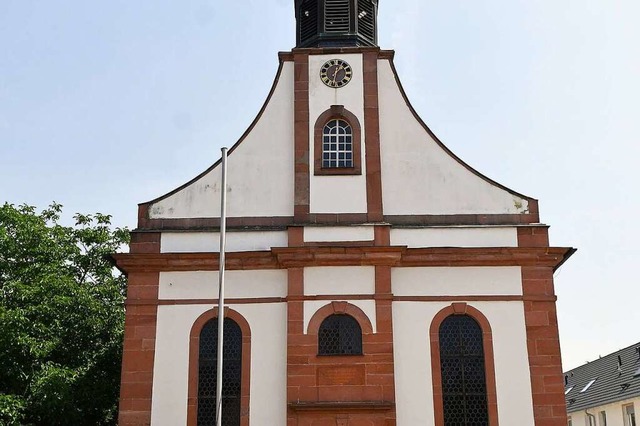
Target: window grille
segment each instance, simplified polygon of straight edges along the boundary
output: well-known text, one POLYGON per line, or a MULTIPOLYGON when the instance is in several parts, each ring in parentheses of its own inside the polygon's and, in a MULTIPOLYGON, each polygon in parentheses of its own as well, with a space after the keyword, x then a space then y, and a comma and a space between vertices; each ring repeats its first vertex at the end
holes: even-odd
POLYGON ((444 424, 448 426, 488 426, 488 414, 487 393, 482 330, 475 320, 469 316, 463 315, 454 315, 445 319, 440 327, 439 334, 444 414, 444 424))
POLYGON ((330 33, 350 33, 350 6, 351 0, 325 0, 325 32, 330 33))
POLYGON ((323 321, 319 329, 318 336, 318 351, 319 355, 362 355, 362 333, 361 328, 357 321, 349 315, 340 314, 336 314, 328 317, 323 321))
POLYGON ((354 166, 353 159, 353 132, 351 127, 346 121, 338 119, 333 119, 326 124, 323 130, 323 147, 322 168, 348 168, 354 166))
MULTIPOLYGON (((222 402, 223 406, 222 415, 222 426, 240 426, 242 355, 242 332, 237 323, 229 318, 225 318, 224 323, 223 377, 222 402)), ((208 321, 204 326, 200 334, 199 347, 199 374, 198 397, 198 426, 215 426, 216 420, 216 397, 217 363, 218 319, 214 318, 208 321)))

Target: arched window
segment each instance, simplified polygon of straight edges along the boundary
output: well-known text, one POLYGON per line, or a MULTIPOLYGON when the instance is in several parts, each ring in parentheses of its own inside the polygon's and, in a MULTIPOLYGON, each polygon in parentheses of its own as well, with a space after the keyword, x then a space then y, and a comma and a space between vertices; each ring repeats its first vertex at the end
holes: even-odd
POLYGON ((360 175, 362 171, 361 162, 361 127, 357 117, 341 105, 333 105, 330 109, 321 114, 316 121, 314 128, 314 175, 360 175))
POLYGON ((318 331, 318 355, 362 355, 362 330, 359 324, 353 317, 343 314, 335 314, 327 317, 321 324, 318 331))
POLYGON ((322 164, 322 168, 349 168, 353 167, 353 133, 352 128, 346 120, 337 119, 333 119, 325 124, 323 131, 322 164))
MULTIPOLYGON (((242 351, 243 341, 241 328, 235 321, 229 318, 224 318, 224 325, 223 386, 222 426, 240 426, 241 414, 242 351)), ((216 396, 217 362, 218 318, 212 318, 203 327, 200 334, 199 344, 197 426, 216 426, 216 396)))
POLYGON ((475 425, 482 426, 489 425, 489 420, 484 350, 483 345, 483 332, 479 324, 469 315, 451 315, 442 322, 439 329, 440 359, 440 365, 442 381, 442 394, 444 425, 475 425))

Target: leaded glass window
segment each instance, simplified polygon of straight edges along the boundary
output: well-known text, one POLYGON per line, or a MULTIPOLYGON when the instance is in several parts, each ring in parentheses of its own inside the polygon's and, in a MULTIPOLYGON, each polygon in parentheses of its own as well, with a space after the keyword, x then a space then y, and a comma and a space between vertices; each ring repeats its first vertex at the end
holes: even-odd
MULTIPOLYGON (((242 355, 242 331, 236 322, 226 317, 224 323, 223 377, 222 402, 222 426, 240 426, 241 397, 242 355)), ((198 426, 216 426, 216 397, 217 363, 218 319, 214 318, 208 321, 204 326, 200 334, 199 345, 198 426)))
POLYGON ((339 314, 328 316, 320 326, 318 334, 318 351, 319 355, 362 355, 362 333, 361 328, 357 321, 349 315, 339 314))
POLYGON ((339 119, 332 119, 323 128, 322 168, 349 168, 354 166, 353 157, 353 133, 352 128, 346 121, 339 119))
POLYGON ((440 327, 439 335, 444 417, 444 426, 488 426, 488 415, 487 392, 483 340, 483 334, 479 325, 472 317, 465 315, 454 315, 445 319, 440 327))

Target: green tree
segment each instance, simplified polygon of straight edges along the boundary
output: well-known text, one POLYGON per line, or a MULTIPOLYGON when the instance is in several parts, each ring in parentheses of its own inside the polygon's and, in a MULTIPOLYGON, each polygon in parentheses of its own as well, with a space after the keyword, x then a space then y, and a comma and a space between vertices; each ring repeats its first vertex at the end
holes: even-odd
POLYGON ((107 256, 128 242, 128 230, 111 228, 110 215, 75 215, 76 226, 70 227, 59 225, 61 206, 55 203, 39 214, 33 206, 4 204, 0 208, 0 425, 107 425, 116 423, 124 320, 125 277, 115 271, 107 256))

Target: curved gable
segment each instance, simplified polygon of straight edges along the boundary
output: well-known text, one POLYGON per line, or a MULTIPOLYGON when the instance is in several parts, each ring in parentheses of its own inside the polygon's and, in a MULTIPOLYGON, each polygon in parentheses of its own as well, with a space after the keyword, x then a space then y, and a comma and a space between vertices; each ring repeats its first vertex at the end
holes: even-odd
POLYGON ((383 59, 378 61, 380 108, 380 127, 383 197, 385 216, 424 215, 514 215, 537 214, 537 202, 533 199, 506 188, 476 171, 453 154, 431 131, 418 116, 406 97, 392 61, 383 59))
MULTIPOLYGON (((293 217, 293 173, 289 165, 293 164, 293 85, 293 63, 281 59, 280 66, 270 93, 259 114, 249 128, 236 144, 230 149, 228 163, 228 191, 235 195, 228 200, 228 215, 234 217, 293 217)), ((219 204, 221 183, 221 160, 189 182, 164 196, 140 205, 142 219, 177 219, 220 218, 219 204)))

